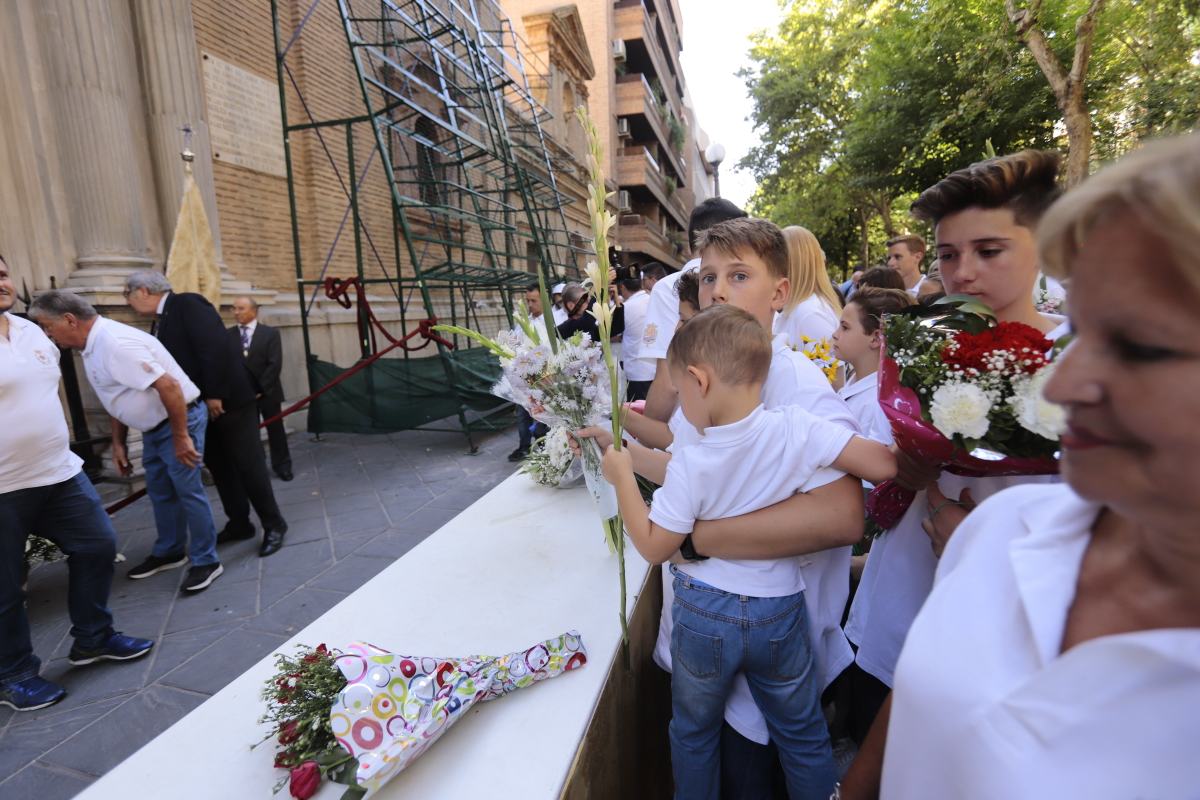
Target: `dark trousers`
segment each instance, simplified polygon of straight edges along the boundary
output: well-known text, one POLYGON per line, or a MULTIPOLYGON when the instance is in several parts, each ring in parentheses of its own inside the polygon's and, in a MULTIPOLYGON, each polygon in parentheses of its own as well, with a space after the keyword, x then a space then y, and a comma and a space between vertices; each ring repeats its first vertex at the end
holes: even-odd
POLYGON ((849 705, 848 726, 851 737, 857 745, 861 746, 882 706, 891 690, 887 685, 862 669, 856 664, 852 664, 842 676, 848 681, 849 705))
POLYGON ((251 527, 249 514, 251 504, 265 529, 286 530, 286 524, 275 499, 258 433, 258 410, 256 404, 249 403, 239 408, 229 409, 218 418, 209 422, 204 460, 211 473, 232 530, 245 531, 251 527))
MULTIPOLYGON (((285 430, 283 420, 278 420, 267 426, 267 430, 270 453, 271 469, 278 474, 292 471, 292 463, 285 430)), ((271 400, 264 397, 257 401, 258 410, 262 420, 267 420, 279 414, 281 410, 281 402, 277 400, 271 400)))
POLYGON ((68 611, 72 623, 71 634, 82 648, 100 647, 113 631, 111 614, 107 606, 114 571, 115 533, 96 491, 82 470, 75 477, 56 484, 19 490, 0 494, 0 681, 19 681, 37 675, 41 663, 33 653, 22 585, 26 537, 32 533, 53 541, 68 557, 68 611))
POLYGON ((638 400, 644 400, 648 397, 648 392, 653 381, 627 381, 626 402, 634 402, 638 400))

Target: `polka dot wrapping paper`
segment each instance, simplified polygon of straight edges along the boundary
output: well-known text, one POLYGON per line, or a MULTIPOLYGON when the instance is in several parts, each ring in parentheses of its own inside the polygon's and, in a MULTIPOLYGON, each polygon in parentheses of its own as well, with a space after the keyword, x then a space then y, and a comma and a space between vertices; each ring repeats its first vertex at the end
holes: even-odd
POLYGON ((347 648, 335 664, 348 682, 331 709, 332 729, 340 744, 358 760, 357 783, 371 791, 379 788, 427 749, 472 706, 583 666, 588 659, 579 633, 571 631, 521 651, 498 657, 486 656, 447 658, 396 655, 364 643, 356 643, 347 648))

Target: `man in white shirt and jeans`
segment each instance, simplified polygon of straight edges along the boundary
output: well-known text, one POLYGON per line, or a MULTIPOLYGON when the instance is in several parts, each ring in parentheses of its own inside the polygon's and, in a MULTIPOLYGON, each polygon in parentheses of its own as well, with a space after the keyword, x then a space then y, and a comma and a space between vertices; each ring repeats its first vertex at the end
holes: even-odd
POLYGON ((129 427, 142 431, 146 489, 153 503, 158 536, 150 556, 126 574, 132 579, 144 578, 191 562, 181 589, 188 594, 204 590, 224 571, 216 555, 216 530, 209 501, 201 480, 201 461, 209 414, 198 389, 159 340, 133 327, 100 317, 92 306, 72 293, 54 290, 40 295, 32 305, 31 314, 60 346, 81 350, 88 379, 112 421, 114 463, 125 474, 132 473, 125 442, 129 427))
POLYGON ((69 449, 69 434, 59 398, 59 351, 35 324, 11 314, 16 294, 5 260, 0 255, 0 409, 7 424, 0 425, 0 703, 22 712, 53 705, 67 695, 65 688, 39 677, 40 660, 34 655, 22 588, 26 538, 31 532, 51 540, 69 556, 68 608, 74 640, 69 656, 70 664, 81 665, 103 660, 132 660, 148 653, 154 642, 114 632, 112 616, 107 607, 116 550, 115 532, 88 477, 82 472, 82 460, 69 449))

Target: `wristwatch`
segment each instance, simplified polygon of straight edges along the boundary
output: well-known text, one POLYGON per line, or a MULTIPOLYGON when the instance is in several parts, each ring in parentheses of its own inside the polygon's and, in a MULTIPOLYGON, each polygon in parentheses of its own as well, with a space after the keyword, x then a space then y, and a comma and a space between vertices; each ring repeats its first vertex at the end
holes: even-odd
POLYGON ((707 560, 708 557, 697 553, 695 549, 691 534, 687 534, 680 548, 680 554, 686 559, 690 561, 696 561, 707 560))

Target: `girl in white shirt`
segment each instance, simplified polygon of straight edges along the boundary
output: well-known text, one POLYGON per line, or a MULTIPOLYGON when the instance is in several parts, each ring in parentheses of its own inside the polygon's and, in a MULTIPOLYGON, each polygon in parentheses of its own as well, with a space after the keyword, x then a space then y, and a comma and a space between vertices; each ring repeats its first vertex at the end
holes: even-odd
POLYGON ((891 446, 893 440, 890 425, 879 404, 876 379, 883 349, 883 334, 880 326, 884 315, 899 312, 913 304, 910 294, 903 291, 868 287, 855 295, 843 309, 839 324, 832 337, 832 351, 837 358, 850 366, 850 373, 846 383, 838 392, 856 418, 861 435, 891 446))
POLYGON ((825 255, 816 236, 801 226, 790 226, 782 229, 788 250, 790 290, 783 309, 775 318, 773 333, 785 335, 788 344, 795 349, 803 349, 804 337, 814 340, 829 339, 837 327, 842 307, 826 271, 825 255))

